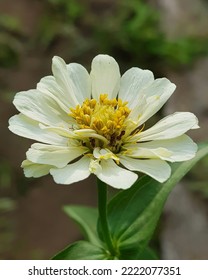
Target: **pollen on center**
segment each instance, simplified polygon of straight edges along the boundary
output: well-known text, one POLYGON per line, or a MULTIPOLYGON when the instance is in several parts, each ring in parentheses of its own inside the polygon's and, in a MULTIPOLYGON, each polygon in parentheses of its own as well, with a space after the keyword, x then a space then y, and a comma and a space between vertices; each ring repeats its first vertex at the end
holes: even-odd
POLYGON ((77 105, 76 108, 71 108, 69 115, 75 119, 77 124, 80 129, 92 129, 109 140, 110 145, 113 146, 116 142, 120 140, 125 133, 126 123, 125 125, 126 120, 129 115, 131 111, 126 104, 129 102, 124 102, 120 99, 108 99, 108 94, 100 94, 99 100, 91 99, 92 100, 86 99, 82 105, 77 105))

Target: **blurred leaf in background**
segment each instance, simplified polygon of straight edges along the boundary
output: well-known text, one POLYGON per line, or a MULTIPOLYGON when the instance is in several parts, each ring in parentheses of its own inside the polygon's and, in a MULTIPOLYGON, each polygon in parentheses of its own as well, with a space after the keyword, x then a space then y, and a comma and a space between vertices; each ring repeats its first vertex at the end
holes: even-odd
POLYGON ((6 197, 2 198, 0 198, 0 213, 4 212, 11 211, 15 210, 16 206, 16 205, 15 201, 10 198, 6 197))
MULTIPOLYGON (((144 0, 118 1, 97 1, 93 0, 89 1, 83 0, 78 1, 72 0, 46 0, 41 2, 43 8, 43 12, 37 22, 38 30, 27 39, 34 49, 38 46, 45 50, 53 47, 54 43, 65 40, 65 47, 62 46, 63 51, 76 56, 91 52, 108 53, 123 59, 125 64, 130 63, 146 65, 149 64, 158 66, 165 65, 173 67, 188 65, 201 55, 208 53, 208 38, 202 36, 182 37, 175 39, 169 39, 162 30, 160 24, 161 13, 144 0)), ((18 62, 18 55, 21 48, 21 44, 22 28, 20 23, 15 17, 4 14, 0 16, 0 62, 3 67, 8 67, 18 62)))
POLYGON ((200 56, 208 53, 208 38, 200 36, 190 37, 182 37, 170 40, 162 30, 160 24, 161 16, 159 10, 157 10, 146 1, 142 0, 120 1, 99 1, 93 0, 89 1, 83 0, 46 0, 41 2, 43 6, 44 11, 38 21, 38 31, 29 39, 31 47, 35 49, 38 45, 42 51, 50 50, 61 43, 62 52, 67 56, 74 57, 78 57, 84 54, 92 56, 96 53, 108 53, 122 60, 126 67, 133 63, 143 66, 150 65, 157 70, 162 66, 179 67, 191 64, 194 60, 200 56))
POLYGON ((4 160, 3 159, 0 163, 0 191, 8 189, 12 186, 11 185, 12 170, 10 165, 9 162, 8 162, 4 160))
POLYGON ((69 0, 71 1, 61 0, 45 0, 44 5, 45 12, 40 20, 38 33, 36 39, 36 43, 41 44, 43 48, 47 49, 49 47, 57 40, 63 39, 67 40, 71 40, 72 45, 73 47, 75 41, 79 40, 81 31, 80 31, 78 25, 77 27, 77 22, 82 18, 85 12, 85 7, 81 1, 69 0))
POLYGON ((11 186, 12 170, 8 162, 4 161, 3 160, 0 164, 0 242, 0 257, 1 259, 1 254, 5 254, 10 248, 11 250, 11 245, 14 240, 15 236, 14 228, 14 224, 12 220, 12 219, 7 218, 9 217, 8 215, 13 212, 16 208, 16 203, 15 199, 11 197, 10 193, 11 189, 11 186))
POLYGON ((148 64, 163 64, 173 66, 178 66, 187 65, 193 62, 194 59, 201 55, 208 53, 208 38, 198 37, 186 37, 170 40, 161 29, 160 24, 160 13, 145 1, 139 0, 125 1, 123 0, 118 3, 116 9, 108 18, 103 18, 103 24, 98 26, 94 26, 99 46, 102 46, 105 51, 110 53, 114 53, 118 52, 135 63, 139 62, 145 65, 148 64))
POLYGON ((21 51, 21 40, 20 40, 22 36, 21 31, 21 25, 17 18, 14 17, 6 14, 1 14, 0 17, 0 67, 10 67, 16 65, 18 61, 19 52, 21 51))
POLYGON ((208 184, 207 179, 208 161, 208 157, 204 157, 193 169, 191 175, 191 180, 189 180, 188 185, 191 190, 200 194, 203 198, 208 199, 208 184))

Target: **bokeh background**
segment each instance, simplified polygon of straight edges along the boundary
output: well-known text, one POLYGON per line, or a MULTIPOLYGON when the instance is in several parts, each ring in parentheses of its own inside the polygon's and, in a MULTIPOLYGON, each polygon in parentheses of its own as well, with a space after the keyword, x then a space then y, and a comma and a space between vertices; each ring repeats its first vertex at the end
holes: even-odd
MULTIPOLYGON (((196 142, 205 141, 208 137, 208 0, 157 0, 153 1, 131 0, 24 0, 0 0, 0 144, 0 259, 48 259, 69 243, 81 238, 80 229, 62 212, 62 206, 68 204, 97 205, 95 180, 93 176, 82 182, 68 186, 56 185, 50 176, 34 179, 26 179, 20 166, 25 157, 25 153, 32 141, 17 136, 8 131, 8 119, 17 112, 12 103, 15 93, 19 91, 35 88, 40 78, 51 73, 51 60, 54 55, 59 55, 67 62, 79 62, 89 69, 92 58, 99 53, 111 54, 120 64, 122 73, 133 65, 153 70, 156 77, 166 76, 178 86, 173 96, 158 114, 154 118, 153 122, 167 114, 177 111, 191 111, 197 115, 200 121, 201 129, 190 134, 196 142)), ((168 200, 152 244, 161 259, 208 259, 208 158, 204 158, 175 189, 168 200)))

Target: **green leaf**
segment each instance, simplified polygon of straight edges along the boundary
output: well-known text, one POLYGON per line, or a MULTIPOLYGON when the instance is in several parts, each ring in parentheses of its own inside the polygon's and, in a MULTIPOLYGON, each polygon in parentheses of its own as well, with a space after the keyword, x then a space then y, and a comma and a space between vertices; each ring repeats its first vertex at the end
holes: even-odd
POLYGON ((118 257, 121 260, 154 260, 158 259, 158 257, 154 251, 151 248, 147 247, 143 248, 136 246, 129 246, 128 250, 120 250, 118 257))
POLYGON ((146 247, 143 251, 138 257, 138 259, 143 260, 157 260, 158 258, 157 253, 156 255, 155 251, 148 247, 146 247))
POLYGON ((146 176, 144 176, 129 189, 121 192, 111 200, 108 206, 108 218, 110 230, 114 245, 115 245, 120 253, 119 259, 136 254, 137 250, 139 255, 144 250, 154 231, 166 200, 169 194, 174 187, 195 164, 208 153, 208 144, 200 144, 196 157, 191 160, 181 163, 176 163, 172 165, 172 174, 169 180, 162 184, 146 176))
POLYGON ((80 206, 71 205, 67 205, 63 207, 65 213, 77 223, 80 227, 83 233, 83 234, 88 241, 95 245, 99 245, 101 242, 99 239, 97 232, 97 228, 98 212, 96 208, 95 208, 80 206))
POLYGON ((108 253, 102 248, 92 244, 90 242, 84 241, 79 241, 72 244, 68 247, 64 249, 64 250, 60 252, 51 259, 56 260, 105 260, 110 259, 110 257, 108 253))
POLYGON ((0 212, 5 212, 14 210, 16 208, 16 204, 14 200, 10 198, 4 197, 2 198, 0 198, 0 212))

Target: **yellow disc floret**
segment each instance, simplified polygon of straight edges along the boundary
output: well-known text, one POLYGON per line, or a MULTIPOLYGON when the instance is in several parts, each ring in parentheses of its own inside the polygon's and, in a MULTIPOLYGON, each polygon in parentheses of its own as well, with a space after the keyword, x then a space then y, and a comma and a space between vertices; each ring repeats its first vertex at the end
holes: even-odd
POLYGON ((90 99, 85 100, 82 105, 77 105, 75 109, 71 109, 69 115, 75 119, 79 129, 92 129, 96 131, 100 135, 104 136, 109 142, 109 147, 116 147, 124 134, 125 134, 126 120, 130 113, 130 109, 126 106, 128 102, 124 102, 120 99, 108 99, 108 94, 101 94, 98 101, 94 99, 88 100, 90 99))

